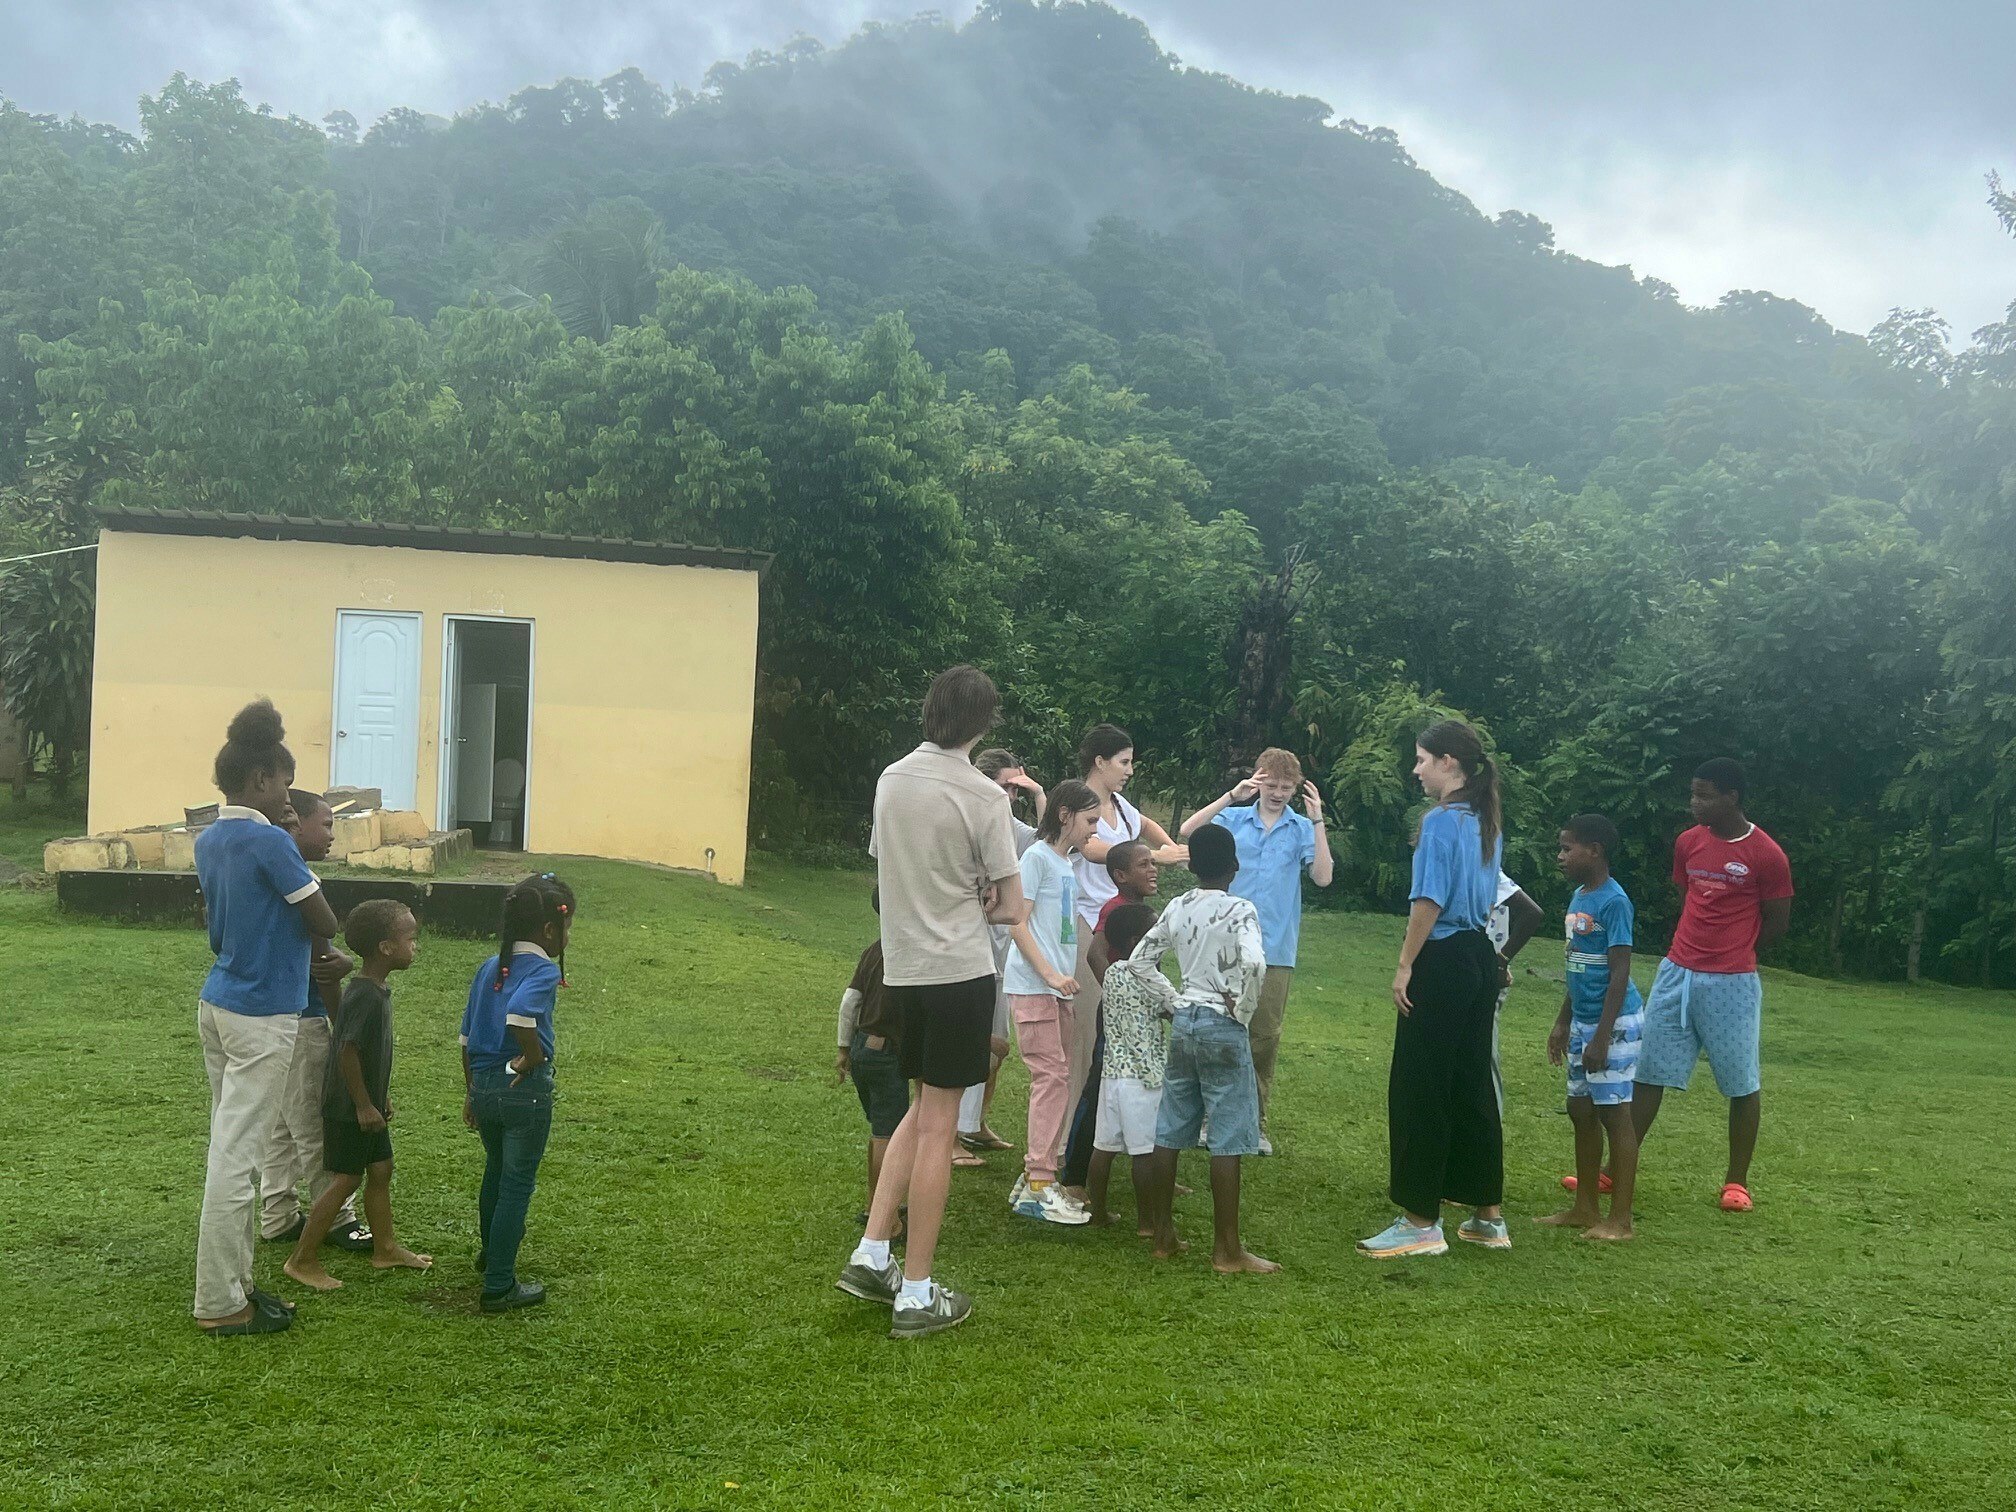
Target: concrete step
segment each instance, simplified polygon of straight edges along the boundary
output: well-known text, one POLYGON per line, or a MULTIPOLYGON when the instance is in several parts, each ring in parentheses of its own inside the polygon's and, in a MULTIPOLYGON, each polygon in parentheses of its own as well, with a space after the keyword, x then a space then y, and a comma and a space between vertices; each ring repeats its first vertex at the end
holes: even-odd
POLYGON ((382 844, 374 849, 348 852, 342 859, 346 864, 368 869, 426 875, 435 874, 444 864, 467 858, 473 850, 473 834, 467 827, 452 830, 430 832, 422 838, 382 844))

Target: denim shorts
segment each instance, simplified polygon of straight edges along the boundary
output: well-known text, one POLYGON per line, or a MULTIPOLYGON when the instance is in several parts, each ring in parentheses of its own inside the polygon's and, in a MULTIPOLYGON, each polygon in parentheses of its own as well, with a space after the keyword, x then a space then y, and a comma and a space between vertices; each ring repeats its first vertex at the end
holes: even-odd
POLYGON ((1181 1150, 1195 1145, 1203 1123, 1208 1119, 1210 1153, 1214 1156, 1246 1156, 1260 1153, 1260 1128, 1258 1094, 1247 1026, 1209 1007, 1179 1002, 1170 1033, 1155 1135, 1156 1146, 1181 1150))
POLYGON ((897 1052, 884 1041, 877 1047, 869 1047, 870 1036, 857 1031, 852 1038, 849 1061, 850 1073, 873 1138, 887 1138, 893 1135, 909 1108, 908 1085, 902 1073, 897 1052))

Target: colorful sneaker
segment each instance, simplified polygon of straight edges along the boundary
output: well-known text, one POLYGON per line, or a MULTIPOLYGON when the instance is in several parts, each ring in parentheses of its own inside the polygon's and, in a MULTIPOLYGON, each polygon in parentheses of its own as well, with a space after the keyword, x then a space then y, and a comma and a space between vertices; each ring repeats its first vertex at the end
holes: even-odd
POLYGON ((917 1338, 955 1327, 970 1316, 972 1305, 970 1297, 941 1287, 933 1283, 929 1302, 906 1305, 899 1295, 893 1307, 890 1337, 894 1339, 917 1338))
POLYGON ((901 1267, 893 1258, 881 1269, 850 1259, 835 1282, 837 1289, 855 1298, 886 1305, 892 1303, 898 1294, 903 1277, 901 1267))
POLYGON ((1424 1227, 1414 1225, 1402 1214, 1381 1234, 1359 1241, 1357 1249, 1370 1258, 1430 1257, 1447 1254, 1448 1247, 1439 1222, 1424 1227))
POLYGON ((1504 1220, 1486 1220, 1474 1215, 1460 1225, 1457 1232, 1459 1239, 1488 1248, 1499 1250, 1508 1250, 1512 1247, 1508 1226, 1504 1220))
POLYGON ((1039 1188, 1032 1188, 1016 1210, 1019 1215, 1051 1223, 1068 1226, 1084 1225, 1090 1222, 1090 1212, 1076 1203, 1065 1193, 1059 1184, 1053 1181, 1039 1188))
POLYGON ((1012 1211, 1020 1212, 1024 1201, 1030 1198, 1029 1182, 1025 1171, 1019 1174, 1009 1194, 1008 1204, 1012 1211))

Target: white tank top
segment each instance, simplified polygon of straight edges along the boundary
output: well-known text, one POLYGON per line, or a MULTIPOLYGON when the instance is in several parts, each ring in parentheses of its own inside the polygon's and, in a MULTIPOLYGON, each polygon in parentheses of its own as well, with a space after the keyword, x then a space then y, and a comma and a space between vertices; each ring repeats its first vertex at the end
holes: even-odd
MULTIPOLYGON (((1077 884, 1077 913, 1088 927, 1095 925, 1105 903, 1117 895, 1118 890, 1109 873, 1105 861, 1090 861, 1081 853, 1074 853, 1073 861, 1077 884)), ((1096 829, 1097 838, 1111 845, 1139 838, 1141 826, 1139 813, 1123 796, 1116 793, 1114 801, 1119 817, 1118 825, 1109 823, 1102 814, 1096 829)))

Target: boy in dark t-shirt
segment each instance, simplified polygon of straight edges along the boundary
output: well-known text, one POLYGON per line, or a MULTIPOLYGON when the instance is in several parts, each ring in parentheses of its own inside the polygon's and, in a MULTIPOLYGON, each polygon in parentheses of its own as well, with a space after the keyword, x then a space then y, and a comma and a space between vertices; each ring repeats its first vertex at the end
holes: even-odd
POLYGON ((909 1108, 909 1089, 901 1069, 897 1018, 891 1009, 884 982, 882 945, 879 938, 865 947, 839 1008, 836 1072, 843 1084, 851 1078, 869 1126, 868 1158, 868 1194, 871 1204, 889 1142, 909 1108))
POLYGON ((373 1242, 373 1268, 430 1268, 432 1259, 397 1244, 389 1200, 392 1152, 388 1126, 394 1115, 389 1095, 393 1042, 389 974, 410 967, 417 953, 417 920, 403 904, 374 898, 353 908, 345 923, 345 940, 361 965, 339 1002, 323 1089, 323 1161, 332 1179, 309 1213, 297 1246, 283 1267, 291 1278, 318 1291, 335 1290, 343 1284, 324 1269, 316 1255, 324 1236, 345 1201, 364 1183, 364 1204, 373 1242))

